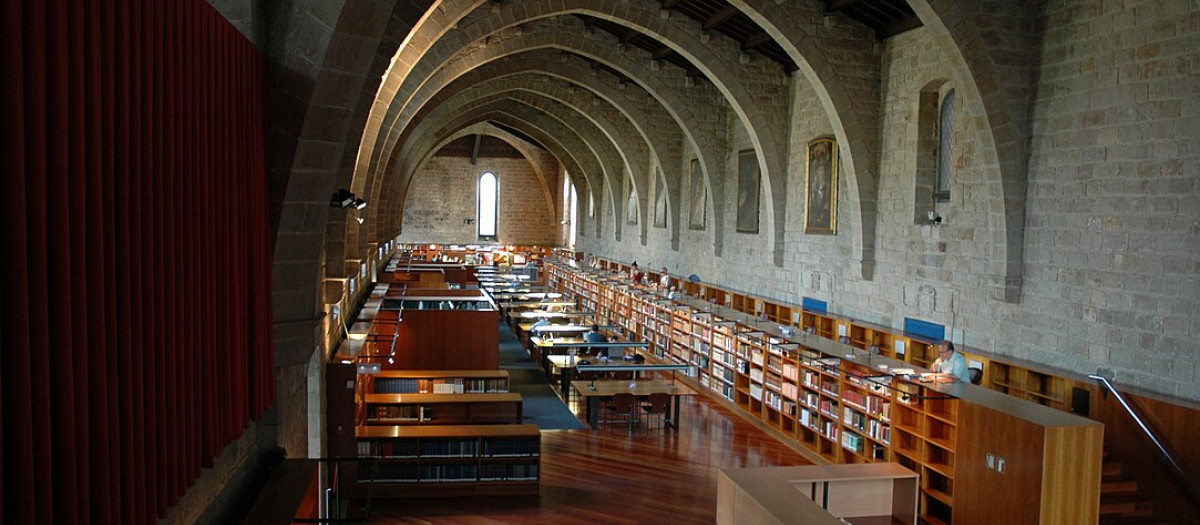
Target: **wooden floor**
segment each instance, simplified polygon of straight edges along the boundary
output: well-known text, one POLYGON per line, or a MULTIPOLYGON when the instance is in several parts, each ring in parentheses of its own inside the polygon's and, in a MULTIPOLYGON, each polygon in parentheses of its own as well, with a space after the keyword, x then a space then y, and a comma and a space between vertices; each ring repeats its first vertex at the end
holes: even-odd
POLYGON ((700 393, 682 398, 680 431, 639 429, 562 430, 542 431, 541 497, 474 499, 377 500, 372 504, 370 524, 472 524, 714 524, 716 512, 716 476, 718 468, 805 465, 812 462, 700 393))

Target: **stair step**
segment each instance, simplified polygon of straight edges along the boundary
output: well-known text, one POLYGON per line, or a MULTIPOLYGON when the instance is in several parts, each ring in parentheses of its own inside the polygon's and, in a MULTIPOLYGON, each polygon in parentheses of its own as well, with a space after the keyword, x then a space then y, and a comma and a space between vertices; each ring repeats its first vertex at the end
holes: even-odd
POLYGON ((1154 516, 1102 516, 1099 521, 1099 525, 1172 525, 1154 516))
POLYGON ((1106 477, 1122 475, 1123 470, 1123 464, 1118 461, 1105 461, 1102 465, 1102 476, 1106 477))
POLYGON ((1117 480, 1106 480, 1102 482, 1101 491, 1101 495, 1102 499, 1108 496, 1125 495, 1133 495, 1137 493, 1138 487, 1138 482, 1131 480, 1115 479, 1117 480))
POLYGON ((1153 517, 1153 503, 1134 495, 1106 495, 1101 498, 1100 507, 1100 517, 1125 517, 1129 518, 1138 517, 1153 517))
POLYGON ((1100 516, 1122 516, 1134 514, 1138 510, 1137 501, 1134 497, 1123 496, 1103 497, 1100 503, 1100 516))

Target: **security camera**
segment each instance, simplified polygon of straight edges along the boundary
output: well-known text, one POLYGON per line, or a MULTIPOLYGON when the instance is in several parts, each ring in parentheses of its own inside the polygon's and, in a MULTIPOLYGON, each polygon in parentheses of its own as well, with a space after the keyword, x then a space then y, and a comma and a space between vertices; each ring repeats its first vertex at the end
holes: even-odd
POLYGON ((935 224, 941 224, 942 220, 942 217, 936 213, 933 209, 927 212, 927 216, 929 221, 935 224))

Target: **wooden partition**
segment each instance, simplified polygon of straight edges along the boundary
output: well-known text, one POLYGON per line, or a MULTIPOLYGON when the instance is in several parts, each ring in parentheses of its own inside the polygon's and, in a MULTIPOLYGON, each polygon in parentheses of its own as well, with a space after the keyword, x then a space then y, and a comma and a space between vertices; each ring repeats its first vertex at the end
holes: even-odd
POLYGON ((885 463, 869 465, 808 466, 721 469, 718 476, 717 525, 782 525, 792 523, 815 525, 846 523, 839 518, 872 519, 871 523, 881 522, 916 525, 918 474, 895 464, 885 463))
POLYGON ((978 401, 960 404, 957 450, 955 457, 955 484, 954 516, 957 522, 976 524, 1088 524, 1098 522, 1103 443, 1103 427, 1066 413, 1029 403, 1012 403, 994 391, 973 392, 978 401), (1014 502, 1010 505, 996 505, 997 501, 1014 502))
POLYGON ((406 310, 399 326, 394 362, 384 366, 390 369, 439 370, 497 369, 499 365, 499 313, 495 310, 406 310))

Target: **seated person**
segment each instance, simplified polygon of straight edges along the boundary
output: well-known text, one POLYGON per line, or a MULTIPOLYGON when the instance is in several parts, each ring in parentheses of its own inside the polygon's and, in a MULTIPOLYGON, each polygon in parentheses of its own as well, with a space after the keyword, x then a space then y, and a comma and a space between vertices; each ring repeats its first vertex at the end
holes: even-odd
MULTIPOLYGON (((583 336, 584 342, 591 343, 603 343, 608 342, 608 338, 600 331, 598 325, 593 324, 588 332, 583 336)), ((608 348, 601 348, 597 354, 599 356, 603 358, 608 358, 608 348)))
POLYGON ((681 295, 679 291, 673 286, 671 286, 667 295, 668 299, 677 301, 681 299, 681 295))
POLYGON ((551 325, 550 319, 546 317, 542 317, 532 324, 530 331, 536 335, 539 331, 539 327, 551 325))
POLYGON ((953 343, 949 341, 943 341, 939 346, 939 357, 931 364, 930 369, 933 373, 932 375, 934 379, 942 378, 966 382, 970 382, 968 367, 965 357, 955 351, 953 343))

